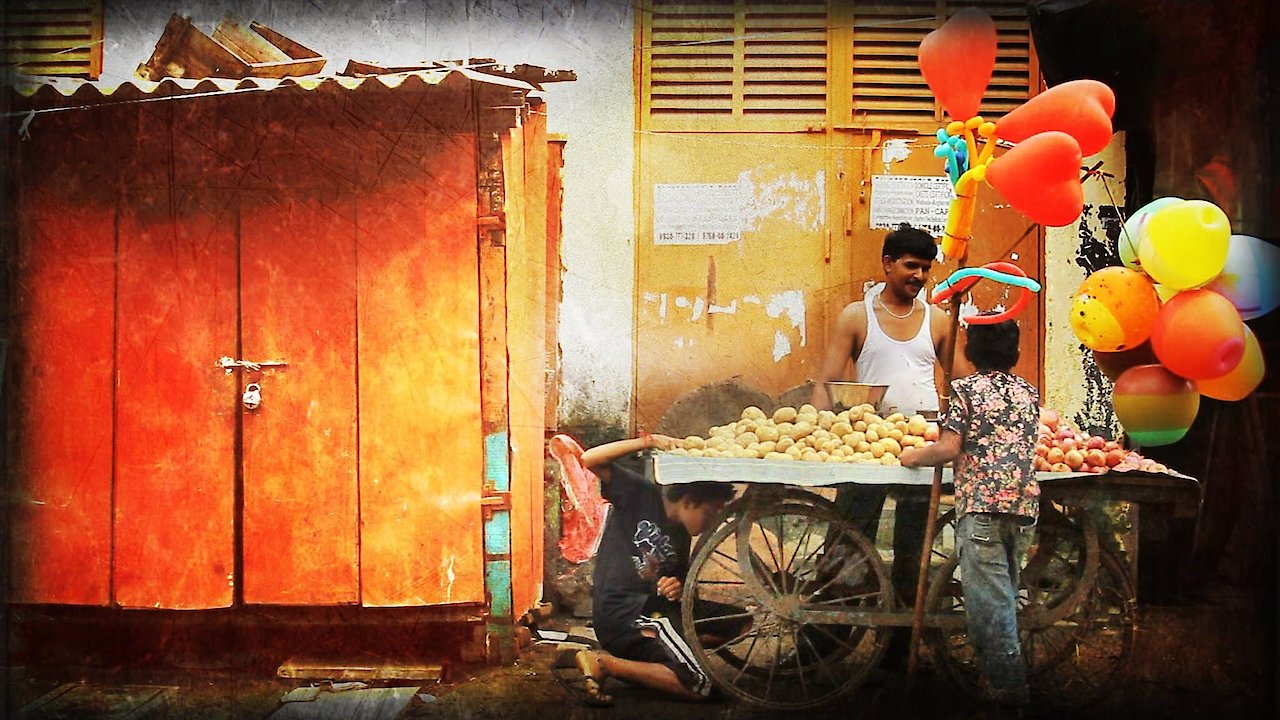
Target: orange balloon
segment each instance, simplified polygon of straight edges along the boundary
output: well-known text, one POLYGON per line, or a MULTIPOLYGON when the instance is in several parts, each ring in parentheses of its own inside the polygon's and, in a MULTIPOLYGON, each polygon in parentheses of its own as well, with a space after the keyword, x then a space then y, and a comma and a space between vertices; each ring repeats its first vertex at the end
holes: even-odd
POLYGON ((1112 135, 1112 118, 1115 108, 1115 93, 1104 83, 1094 80, 1082 79, 1063 83, 1033 97, 998 121, 997 132, 1000 138, 1016 142, 1020 142, 1040 132, 1055 130, 1066 132, 1077 140, 1083 155, 1092 155, 1104 149, 1110 142, 1112 135))
POLYGON ((1050 131, 1034 135, 986 165, 986 181, 1000 192, 1013 207, 1036 223, 1052 226, 1065 226, 1075 221, 1082 214, 1083 194, 1079 176, 1082 157, 1079 144, 1068 134, 1058 131, 1050 131))
POLYGON ((1245 327, 1235 307, 1223 296, 1210 290, 1197 289, 1180 292, 1163 305, 1152 328, 1151 341, 1157 357, 1167 369, 1184 378, 1195 379, 1217 378, 1229 372, 1239 364, 1245 352, 1245 327))
POLYGON ((997 33, 995 25, 987 13, 975 8, 966 8, 956 13, 942 26, 926 35, 918 48, 918 61, 921 72, 927 84, 952 119, 964 121, 977 114, 982 97, 990 81, 995 63, 997 48, 997 33))
POLYGON ((1072 329, 1086 346, 1096 351, 1113 352, 1132 348, 1146 341, 1149 336, 1160 305, 1151 282, 1139 272, 1123 267, 1105 267, 1093 273, 1081 284, 1073 300, 1069 318, 1072 329))
POLYGON ((1265 363, 1258 340, 1250 328, 1245 325, 1245 348, 1243 357, 1237 367, 1220 377, 1196 381, 1197 389, 1201 395, 1219 400, 1234 401, 1240 400, 1247 396, 1260 385, 1265 375, 1265 363))

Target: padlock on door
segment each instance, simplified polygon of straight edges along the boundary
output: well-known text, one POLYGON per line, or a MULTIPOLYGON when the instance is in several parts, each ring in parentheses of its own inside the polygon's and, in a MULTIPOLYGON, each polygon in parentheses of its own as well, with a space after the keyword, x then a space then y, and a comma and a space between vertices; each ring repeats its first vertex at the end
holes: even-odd
POLYGON ((260 405, 262 400, 261 393, 261 389, 259 383, 249 383, 246 387, 242 396, 242 402, 245 408, 251 411, 257 409, 260 405))

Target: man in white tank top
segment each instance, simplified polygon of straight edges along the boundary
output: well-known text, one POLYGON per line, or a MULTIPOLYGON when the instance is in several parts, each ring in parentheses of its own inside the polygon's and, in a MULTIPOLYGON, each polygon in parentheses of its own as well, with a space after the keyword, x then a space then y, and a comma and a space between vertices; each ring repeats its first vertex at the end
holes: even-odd
MULTIPOLYGON (((918 297, 924 287, 937 252, 935 240, 925 231, 903 224, 885 236, 882 253, 885 282, 872 287, 862 300, 847 304, 835 321, 811 401, 819 410, 833 406, 824 383, 835 379, 889 385, 880 407, 881 414, 937 412, 939 406, 934 372, 939 358, 945 357, 950 332, 947 314, 918 297), (855 367, 852 379, 844 375, 851 358, 855 367)), ((893 585, 908 604, 913 600, 927 515, 928 494, 916 488, 895 489, 893 585)), ((837 488, 836 505, 874 544, 887 490, 885 485, 844 485, 837 488)), ((906 644, 895 633, 889 654, 905 656, 906 644)))

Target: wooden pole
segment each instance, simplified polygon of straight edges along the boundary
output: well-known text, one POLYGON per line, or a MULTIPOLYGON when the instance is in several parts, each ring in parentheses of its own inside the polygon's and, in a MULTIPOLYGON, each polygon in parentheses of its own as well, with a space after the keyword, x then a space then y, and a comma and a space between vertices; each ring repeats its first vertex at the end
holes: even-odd
MULTIPOLYGON (((914 682, 924 619, 926 589, 940 501, 943 472, 943 464, 934 467, 932 480, 925 535, 921 552, 917 579, 907 673, 909 686, 914 682)), ((948 348, 942 361, 943 375, 943 387, 939 395, 939 422, 949 408, 949 397, 950 385, 954 371, 954 361, 960 321, 960 308, 966 293, 958 293, 953 296, 948 348)), ((958 262, 957 270, 964 268, 967 262, 967 250, 958 262)))

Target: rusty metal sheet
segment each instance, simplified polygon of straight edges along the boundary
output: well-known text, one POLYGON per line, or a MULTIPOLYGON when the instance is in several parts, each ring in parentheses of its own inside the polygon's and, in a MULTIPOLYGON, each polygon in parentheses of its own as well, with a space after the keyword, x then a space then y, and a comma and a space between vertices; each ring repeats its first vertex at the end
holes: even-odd
POLYGON ((545 115, 531 115, 526 124, 511 131, 509 152, 505 152, 508 210, 507 255, 507 310, 509 374, 509 420, 512 454, 510 472, 512 600, 513 615, 519 616, 541 599, 544 447, 544 420, 546 396, 546 254, 546 158, 545 115))
POLYGON ((368 607, 483 602, 480 495, 482 472, 482 449, 480 415, 479 298, 476 240, 476 174, 474 137, 467 135, 408 134, 393 136, 368 134, 358 202, 359 273, 361 565, 362 603, 368 607))
POLYGON ((115 599, 121 606, 190 609, 229 606, 233 598, 235 474, 234 470, 235 382, 214 365, 219 355, 234 352, 236 337, 235 206, 226 194, 214 196, 175 177, 174 185, 136 182, 123 194, 120 206, 117 335, 115 553, 115 599))
POLYGON ((256 381, 261 385, 262 405, 243 414, 243 541, 244 597, 245 603, 298 604, 355 603, 358 597, 357 544, 355 241, 354 208, 350 196, 326 186, 308 187, 307 166, 293 161, 293 153, 307 155, 301 138, 295 143, 281 140, 267 161, 280 185, 275 194, 245 194, 241 212, 241 330, 243 359, 284 361, 287 367, 242 375, 242 383, 256 381))
POLYGON ((110 586, 112 449, 112 332, 114 268, 114 206, 107 195, 71 181, 80 158, 73 150, 73 131, 57 122, 27 146, 42 157, 39 164, 17 165, 16 224, 17 231, 13 317, 14 342, 10 359, 13 447, 11 474, 9 601, 23 603, 107 604, 110 586))

